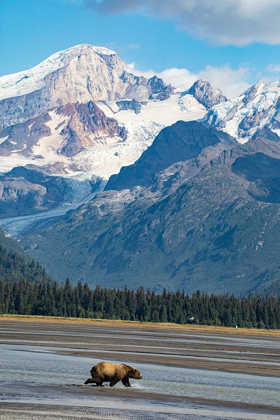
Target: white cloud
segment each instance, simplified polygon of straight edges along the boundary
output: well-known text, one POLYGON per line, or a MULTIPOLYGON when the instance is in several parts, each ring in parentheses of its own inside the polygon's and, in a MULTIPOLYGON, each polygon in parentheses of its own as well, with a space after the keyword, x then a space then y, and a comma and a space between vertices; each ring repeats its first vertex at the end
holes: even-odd
POLYGON ((249 70, 245 68, 240 68, 237 70, 233 70, 228 64, 220 67, 214 67, 209 65, 203 70, 197 73, 193 73, 186 69, 171 68, 160 72, 156 72, 152 70, 144 71, 140 71, 136 69, 134 63, 127 65, 128 70, 134 74, 143 76, 149 78, 155 75, 163 79, 165 83, 170 84, 177 88, 185 90, 189 89, 196 80, 200 79, 208 81, 215 88, 219 88, 229 98, 234 98, 238 96, 251 86, 247 81, 249 74, 249 70))
POLYGON ((233 45, 242 46, 247 45, 253 42, 259 42, 271 44, 276 44, 280 43, 280 0, 174 0, 170 1, 160 0, 84 0, 84 3, 89 7, 100 12, 111 14, 119 14, 125 12, 138 12, 147 14, 152 16, 172 19, 183 29, 199 38, 207 38, 222 45, 233 45))
POLYGON ((139 44, 129 44, 128 47, 130 49, 140 49, 141 47, 141 45, 139 44))
POLYGON ((267 70, 271 73, 280 73, 280 65, 274 64, 270 64, 267 68, 267 70))
POLYGON ((251 86, 247 81, 249 74, 249 70, 246 68, 242 68, 242 67, 237 70, 233 70, 229 65, 225 65, 221 67, 213 67, 208 65, 205 69, 201 71, 198 75, 200 79, 207 80, 215 87, 220 88, 225 95, 229 98, 234 98, 238 96, 246 90, 251 86))

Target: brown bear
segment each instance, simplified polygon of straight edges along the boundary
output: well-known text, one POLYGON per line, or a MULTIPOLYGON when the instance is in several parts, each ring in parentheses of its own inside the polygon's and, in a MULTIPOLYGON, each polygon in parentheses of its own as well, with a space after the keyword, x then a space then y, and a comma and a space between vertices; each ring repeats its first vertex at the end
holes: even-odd
POLYGON ((133 367, 129 366, 125 364, 115 364, 108 362, 101 362, 92 367, 91 372, 92 377, 87 380, 84 384, 92 383, 96 383, 96 386, 101 386, 103 382, 110 382, 110 387, 113 387, 117 382, 122 381, 123 385, 127 387, 131 386, 128 378, 143 379, 139 371, 133 367))

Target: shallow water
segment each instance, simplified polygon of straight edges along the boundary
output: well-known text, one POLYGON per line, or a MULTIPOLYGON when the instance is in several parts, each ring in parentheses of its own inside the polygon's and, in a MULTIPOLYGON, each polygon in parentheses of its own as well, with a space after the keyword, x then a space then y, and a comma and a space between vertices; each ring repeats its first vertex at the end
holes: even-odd
MULTIPOLYGON (((259 340, 248 338, 225 337, 215 336, 184 334, 168 334, 168 337, 164 337, 164 333, 156 333, 149 333, 156 337, 156 342, 165 342, 197 344, 209 344, 214 346, 218 345, 222 345, 238 347, 267 348, 280 350, 280 341, 266 340, 259 340)), ((37 331, 36 332, 32 331, 25 332, 1 328, 0 333, 8 333, 12 335, 16 335, 19 337, 24 335, 37 336, 45 335, 49 332, 52 336, 71 337, 78 337, 78 336, 90 338, 107 338, 110 333, 110 340, 122 341, 123 340, 135 340, 144 342, 153 340, 153 337, 150 338, 148 332, 140 332, 131 330, 127 333, 121 332, 119 333, 115 330, 106 328, 106 333, 99 332, 99 329, 95 329, 90 333, 75 331, 67 333, 60 331, 55 332, 52 330, 44 330, 43 332, 37 331)))
MULTIPOLYGON (((138 381, 131 379, 132 386, 139 391, 158 394, 183 396, 213 399, 224 401, 252 403, 280 407, 280 382, 279 378, 214 371, 163 366, 151 364, 137 363, 137 366, 145 379, 138 381)), ((89 372, 92 366, 101 360, 99 359, 86 357, 57 354, 46 350, 46 348, 40 347, 9 345, 1 345, 0 352, 0 381, 7 384, 19 382, 33 383, 46 385, 59 384, 81 384, 90 376, 89 372)), ((120 384, 124 392, 124 397, 126 389, 120 384)))
MULTIPOLYGON (((151 357, 163 356, 167 358, 176 358, 197 360, 201 360, 201 356, 189 355, 183 354, 187 350, 169 347, 155 347, 153 348, 159 351, 157 352, 150 351, 153 347, 150 346, 133 345, 129 345, 130 349, 136 348, 138 351, 124 350, 123 347, 127 348, 127 344, 118 344, 114 347, 120 347, 120 350, 114 349, 114 354, 118 354, 123 355, 127 354, 132 355, 148 355, 151 357), (143 348, 143 352, 138 350, 143 348), (172 352, 173 349, 176 352, 172 352)), ((91 348, 81 348, 81 345, 88 346, 88 343, 79 343, 77 348, 77 342, 68 342, 67 345, 73 344, 76 347, 67 347, 63 344, 63 348, 59 346, 60 342, 50 341, 36 341, 36 347, 38 352, 59 352, 79 350, 79 353, 92 353, 93 357, 97 354, 112 354, 111 344, 102 344, 102 349, 98 348, 95 349, 91 348), (38 350, 39 344, 44 344, 44 349, 38 350), (109 350, 104 349, 106 346, 109 350)), ((204 353, 203 360, 209 361, 231 363, 248 364, 246 365, 280 366, 280 362, 273 361, 255 360, 241 359, 239 354, 232 352, 230 357, 226 357, 227 353, 225 351, 225 357, 207 357, 204 353)), ((27 344, 31 344, 31 340, 15 340, 9 339, 1 340, 0 338, 0 344, 2 340, 6 343, 11 343, 15 342, 27 348, 27 344)), ((33 351, 34 347, 30 346, 29 351, 33 351)), ((199 351, 203 353, 203 349, 199 351)), ((256 356, 255 352, 253 356, 256 356)), ((277 354, 272 356, 278 356, 277 354)), ((206 352, 210 350, 205 350, 206 352)))

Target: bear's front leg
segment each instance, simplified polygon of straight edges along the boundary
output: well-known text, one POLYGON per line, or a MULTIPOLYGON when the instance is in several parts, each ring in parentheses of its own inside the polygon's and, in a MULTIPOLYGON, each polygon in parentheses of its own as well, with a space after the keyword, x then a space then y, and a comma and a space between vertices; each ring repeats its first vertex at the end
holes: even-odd
POLYGON ((130 379, 126 377, 122 379, 122 382, 125 387, 131 387, 129 380, 130 379))

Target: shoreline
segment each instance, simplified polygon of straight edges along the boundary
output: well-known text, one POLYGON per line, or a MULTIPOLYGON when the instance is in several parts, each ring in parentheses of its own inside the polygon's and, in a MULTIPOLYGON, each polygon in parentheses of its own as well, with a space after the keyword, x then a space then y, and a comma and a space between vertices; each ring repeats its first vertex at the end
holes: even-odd
POLYGON ((0 320, 14 320, 26 322, 62 323, 86 325, 100 325, 104 324, 114 326, 144 328, 173 329, 193 331, 224 333, 243 335, 258 335, 278 337, 280 338, 280 330, 253 329, 247 328, 239 328, 220 326, 213 326, 193 324, 160 323, 134 321, 120 320, 100 319, 67 317, 45 316, 37 315, 0 314, 0 320))
POLYGON ((67 419, 125 419, 154 420, 185 419, 188 415, 195 420, 212 419, 230 419, 271 420, 276 419, 280 409, 278 397, 280 372, 280 344, 279 335, 255 331, 251 334, 243 330, 188 325, 140 323, 121 321, 16 316, 0 316, 0 346, 3 376, 0 382, 0 419, 9 420, 42 418, 48 420, 67 419), (100 388, 92 385, 80 386, 88 377, 91 366, 103 360, 134 365, 142 373, 144 380, 140 385, 132 383, 132 388, 125 388, 121 385, 111 388, 106 384, 100 388))
POLYGON ((55 318, 16 316, 2 317, 0 319, 0 345, 21 346, 31 346, 35 349, 40 347, 53 353, 75 356, 96 358, 102 360, 122 361, 129 364, 142 363, 151 363, 164 366, 255 375, 276 377, 280 377, 280 359, 279 355, 280 341, 277 334, 272 334, 255 331, 251 334, 246 330, 236 331, 236 329, 190 326, 126 322, 118 321, 77 319, 67 318, 55 318), (259 341, 269 340, 269 345, 263 348, 258 347, 259 341))

